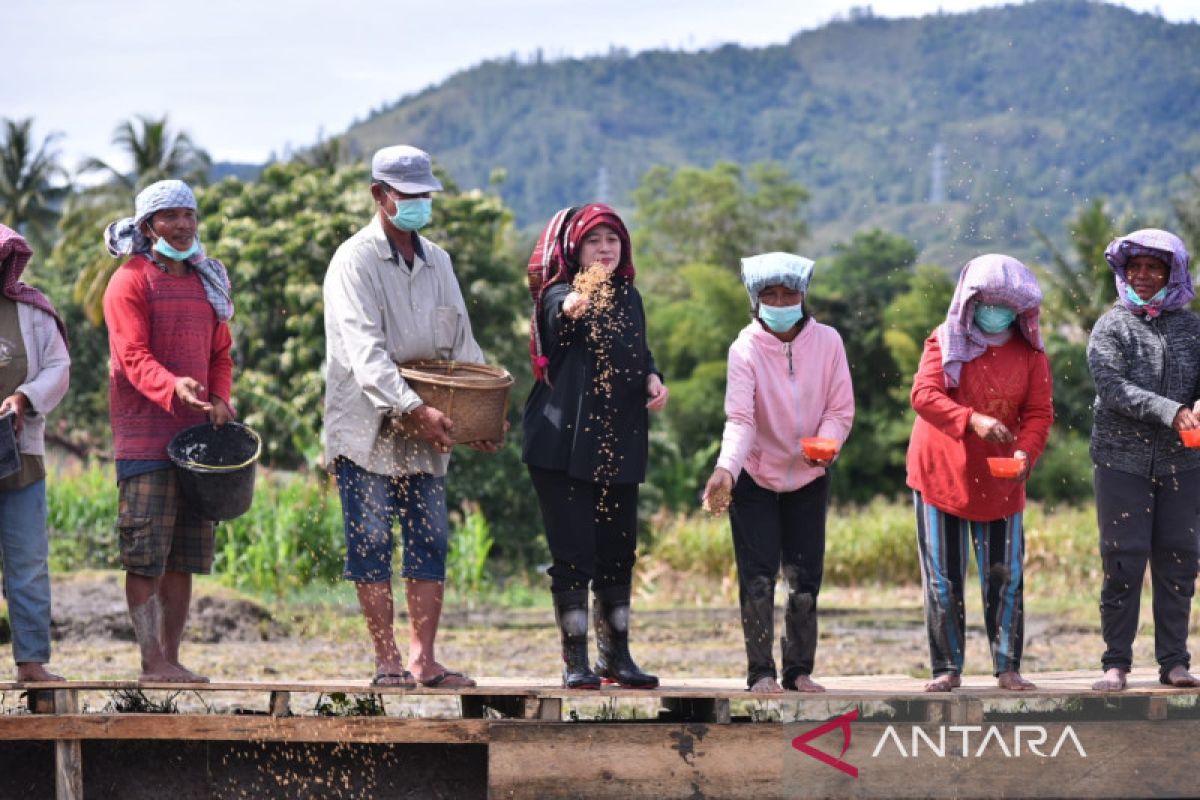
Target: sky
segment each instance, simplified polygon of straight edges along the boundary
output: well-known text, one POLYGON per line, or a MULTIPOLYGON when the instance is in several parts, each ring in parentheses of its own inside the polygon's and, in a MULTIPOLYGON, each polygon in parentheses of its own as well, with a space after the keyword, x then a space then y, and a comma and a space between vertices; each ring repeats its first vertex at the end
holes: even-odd
MULTIPOLYGON (((726 43, 759 46, 785 42, 795 34, 848 14, 852 4, 836 0, 615 0, 597 4, 556 0, 289 0, 203 0, 193 3, 117 0, 0 0, 5 56, 0 75, 0 118, 34 118, 34 136, 61 133, 57 146, 71 172, 84 156, 99 156, 119 168, 128 167, 110 141, 116 125, 137 115, 168 116, 173 128, 184 130, 217 161, 260 162, 341 132, 375 108, 422 89, 491 57, 530 56, 540 48, 547 58, 602 54, 617 46, 633 52, 657 48, 700 50, 726 43)), ((892 17, 958 12, 996 4, 974 0, 890 0, 870 4, 874 15, 892 17)), ((1179 22, 1200 17, 1197 0, 1128 0, 1123 5, 1179 22)))

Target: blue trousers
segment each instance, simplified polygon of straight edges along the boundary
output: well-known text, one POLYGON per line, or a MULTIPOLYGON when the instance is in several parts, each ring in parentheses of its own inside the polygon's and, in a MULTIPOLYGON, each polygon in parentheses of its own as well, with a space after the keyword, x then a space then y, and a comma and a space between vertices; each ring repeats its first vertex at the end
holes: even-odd
POLYGON ((47 505, 44 480, 40 480, 24 488, 0 492, 0 556, 3 572, 3 586, 10 618, 14 659, 18 663, 47 663, 50 658, 50 585, 48 571, 47 505))
POLYGON ((1023 511, 1006 518, 983 522, 965 520, 926 503, 919 492, 914 492, 926 622, 933 675, 961 674, 963 670, 965 633, 964 582, 972 544, 980 579, 985 620, 995 675, 1008 671, 1019 671, 1023 644, 1023 511))

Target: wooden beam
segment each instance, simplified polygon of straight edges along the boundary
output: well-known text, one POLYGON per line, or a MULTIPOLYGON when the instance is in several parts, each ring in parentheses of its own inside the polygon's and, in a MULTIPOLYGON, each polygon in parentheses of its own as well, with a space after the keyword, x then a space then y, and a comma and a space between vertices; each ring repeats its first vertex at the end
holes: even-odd
POLYGON ((1117 720, 1109 722, 1080 722, 1069 725, 1086 756, 1069 740, 1055 751, 1067 727, 1064 723, 975 725, 851 722, 852 740, 843 755, 841 730, 834 730, 810 741, 812 747, 857 770, 854 776, 791 746, 793 738, 814 728, 811 724, 752 723, 725 725, 642 723, 529 723, 498 721, 492 723, 488 770, 489 796, 511 798, 653 798, 747 798, 931 796, 1027 796, 1132 797, 1192 796, 1196 787, 1193 745, 1200 733, 1200 720, 1135 721, 1117 720), (920 740, 920 753, 913 755, 914 726, 930 738, 920 740), (1018 725, 1023 728, 1021 754, 1012 753, 1018 725), (937 755, 926 742, 942 742, 943 755, 937 755), (904 753, 885 735, 892 727, 904 753), (1037 753, 1029 751, 1030 740, 1040 747, 1037 753), (963 736, 970 736, 964 755, 963 736))
POLYGON ((381 743, 435 743, 462 744, 487 742, 487 720, 430 720, 390 717, 280 717, 215 714, 63 714, 59 715, 0 715, 0 740, 117 739, 158 739, 197 740, 381 743))

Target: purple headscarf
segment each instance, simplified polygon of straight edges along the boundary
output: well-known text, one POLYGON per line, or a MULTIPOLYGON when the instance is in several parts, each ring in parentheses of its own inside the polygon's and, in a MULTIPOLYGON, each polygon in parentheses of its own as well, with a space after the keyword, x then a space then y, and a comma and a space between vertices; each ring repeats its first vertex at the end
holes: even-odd
POLYGON ((1042 292, 1035 274, 1021 262, 1007 255, 989 254, 977 257, 966 264, 962 271, 945 321, 937 329, 946 387, 958 387, 962 366, 986 352, 990 341, 974 320, 975 306, 980 303, 1008 306, 1016 311, 1019 330, 1029 344, 1037 350, 1045 350, 1038 325, 1042 292))
POLYGON ((65 324, 49 300, 43 293, 19 280, 32 255, 32 251, 24 237, 8 226, 0 224, 0 278, 2 282, 0 289, 4 296, 16 302, 27 304, 40 309, 51 315, 54 319, 64 342, 68 342, 65 324))
POLYGON ((1144 314, 1147 319, 1153 319, 1164 311, 1176 310, 1187 306, 1194 297, 1195 293, 1189 271, 1190 256, 1182 240, 1170 232, 1158 229, 1143 229, 1113 240, 1106 249, 1105 257, 1114 273, 1119 302, 1135 314, 1144 314), (1159 301, 1140 305, 1128 299, 1125 269, 1130 259, 1142 255, 1151 256, 1163 262, 1170 269, 1165 296, 1159 301))

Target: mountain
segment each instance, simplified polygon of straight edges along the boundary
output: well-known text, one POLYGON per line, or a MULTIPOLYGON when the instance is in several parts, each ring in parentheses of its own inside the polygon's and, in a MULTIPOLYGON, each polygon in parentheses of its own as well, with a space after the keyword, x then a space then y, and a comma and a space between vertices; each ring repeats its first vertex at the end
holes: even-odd
POLYGON ((873 17, 868 9, 794 37, 785 45, 751 49, 730 45, 703 52, 655 51, 549 62, 511 59, 482 63, 420 93, 403 98, 349 129, 346 139, 364 152, 399 141, 423 146, 464 186, 485 186, 496 167, 508 172, 499 190, 523 226, 536 226, 558 207, 591 199, 606 187, 609 201, 627 207, 629 191, 653 164, 710 166, 715 161, 781 160, 813 194, 806 212, 815 232, 810 252, 846 238, 855 230, 877 225, 906 234, 930 253, 952 258, 989 248, 1018 250, 1030 244, 1032 224, 1058 235, 1075 207, 1097 196, 1109 197, 1117 213, 1136 211, 1143 218, 1167 220, 1169 187, 1200 160, 1200 27, 1087 0, 1041 0, 966 13, 893 20, 873 17))

